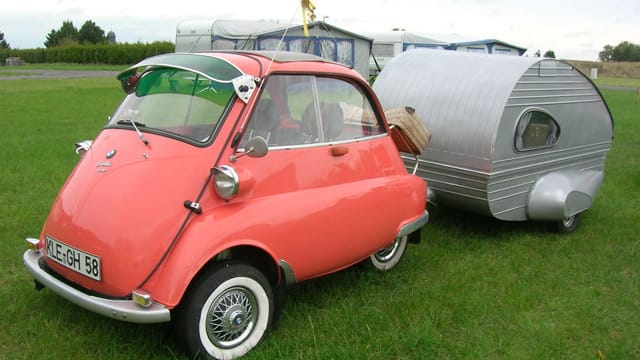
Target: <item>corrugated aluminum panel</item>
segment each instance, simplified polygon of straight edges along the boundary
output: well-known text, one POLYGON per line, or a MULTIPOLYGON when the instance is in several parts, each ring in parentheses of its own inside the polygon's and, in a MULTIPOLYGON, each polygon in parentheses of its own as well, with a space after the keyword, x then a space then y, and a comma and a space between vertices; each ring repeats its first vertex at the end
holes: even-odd
POLYGON ((408 105, 414 107, 433 136, 424 158, 438 162, 451 163, 481 171, 490 171, 494 140, 505 105, 517 81, 530 66, 541 59, 476 54, 424 49, 414 49, 397 56, 385 67, 374 83, 373 87, 385 109, 408 105))
MULTIPOLYGON (((373 85, 384 109, 408 105, 414 107, 433 136, 420 160, 417 174, 428 181, 436 202, 477 212, 505 220, 527 220, 527 199, 533 185, 540 177, 553 171, 568 169, 603 171, 605 156, 611 145, 612 121, 608 110, 598 91, 588 79, 569 64, 551 59, 474 54, 438 50, 416 49, 400 55, 387 65, 373 85), (516 124, 521 114, 531 108, 541 109, 553 116, 562 131, 556 146, 539 150, 518 152, 514 145, 516 124)), ((416 161, 406 157, 407 168, 412 168, 416 161)))

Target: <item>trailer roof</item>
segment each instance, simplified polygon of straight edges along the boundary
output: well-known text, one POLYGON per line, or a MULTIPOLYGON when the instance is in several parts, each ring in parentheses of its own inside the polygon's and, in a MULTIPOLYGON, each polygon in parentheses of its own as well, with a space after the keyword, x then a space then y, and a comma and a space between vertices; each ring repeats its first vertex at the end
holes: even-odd
POLYGON ((459 157, 459 165, 484 171, 490 169, 496 147, 496 138, 500 127, 513 129, 518 118, 513 112, 534 106, 541 107, 557 106, 580 108, 580 104, 604 102, 597 88, 589 79, 569 64, 558 60, 535 57, 506 56, 426 49, 413 49, 398 55, 385 67, 376 80, 373 87, 384 109, 402 106, 413 106, 434 136, 427 151, 430 155, 437 156, 436 152, 447 153, 449 157, 459 157), (510 112, 508 118, 504 117, 506 110, 510 112))
POLYGON ((459 42, 455 42, 450 44, 450 48, 454 48, 462 46, 470 46, 477 45, 494 44, 512 48, 518 50, 522 54, 526 53, 527 48, 520 47, 506 42, 495 39, 486 39, 482 40, 467 41, 459 42))

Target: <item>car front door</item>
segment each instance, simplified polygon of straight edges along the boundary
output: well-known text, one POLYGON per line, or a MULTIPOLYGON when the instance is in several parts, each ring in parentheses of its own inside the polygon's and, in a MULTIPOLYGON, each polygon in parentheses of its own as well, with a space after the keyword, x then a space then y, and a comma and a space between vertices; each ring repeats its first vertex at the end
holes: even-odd
POLYGON ((337 78, 308 75, 273 75, 266 81, 255 109, 249 121, 242 142, 256 136, 264 137, 270 147, 266 158, 251 159, 251 170, 257 179, 250 206, 263 207, 263 212, 268 214, 259 236, 285 261, 290 264, 299 280, 320 275, 349 265, 368 256, 393 241, 399 220, 389 216, 398 202, 394 197, 396 175, 399 167, 404 171, 398 154, 364 90, 355 82, 337 78))

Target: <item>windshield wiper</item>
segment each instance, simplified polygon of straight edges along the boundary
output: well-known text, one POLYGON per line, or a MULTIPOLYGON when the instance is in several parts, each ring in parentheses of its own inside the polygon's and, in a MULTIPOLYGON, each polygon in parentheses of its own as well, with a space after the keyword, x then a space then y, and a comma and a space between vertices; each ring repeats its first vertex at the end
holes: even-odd
POLYGON ((134 128, 140 139, 145 145, 148 145, 148 140, 147 140, 139 129, 138 126, 142 127, 146 126, 145 124, 137 122, 131 119, 127 119, 129 120, 121 120, 117 121, 117 124, 122 125, 127 125, 131 124, 134 128))

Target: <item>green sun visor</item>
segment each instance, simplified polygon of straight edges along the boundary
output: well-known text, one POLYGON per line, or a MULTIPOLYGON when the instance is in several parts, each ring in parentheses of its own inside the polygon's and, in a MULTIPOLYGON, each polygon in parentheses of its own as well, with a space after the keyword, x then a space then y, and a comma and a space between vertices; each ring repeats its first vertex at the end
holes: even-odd
POLYGON ((204 55, 180 53, 173 53, 155 56, 145 59, 121 72, 117 77, 121 84, 124 91, 129 94, 135 91, 137 83, 143 73, 154 69, 163 68, 172 68, 189 71, 214 81, 221 83, 233 83, 235 89, 237 94, 243 101, 247 102, 255 88, 257 79, 243 73, 234 65, 223 59, 204 55))

